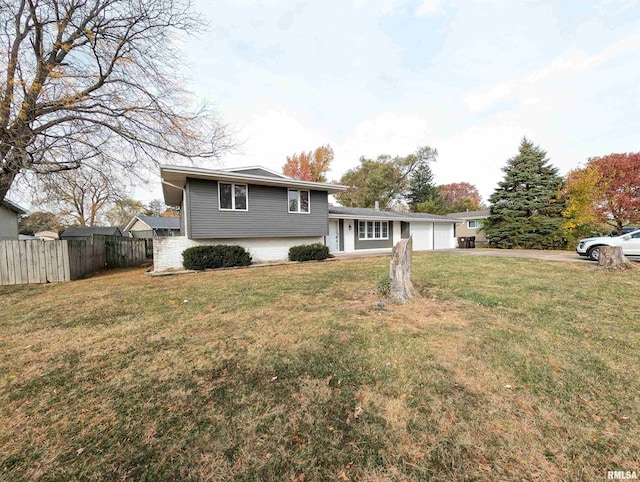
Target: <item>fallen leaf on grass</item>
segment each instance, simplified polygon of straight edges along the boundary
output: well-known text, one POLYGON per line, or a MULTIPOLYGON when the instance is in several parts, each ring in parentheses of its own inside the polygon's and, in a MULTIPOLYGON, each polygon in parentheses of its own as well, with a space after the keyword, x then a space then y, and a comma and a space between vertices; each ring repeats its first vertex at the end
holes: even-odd
POLYGON ((616 414, 615 417, 619 422, 629 422, 630 420, 630 419, 629 415, 622 413, 618 413, 620 414, 616 414))
POLYGON ((363 412, 363 410, 362 406, 358 405, 355 407, 354 414, 354 418, 357 419, 363 412))

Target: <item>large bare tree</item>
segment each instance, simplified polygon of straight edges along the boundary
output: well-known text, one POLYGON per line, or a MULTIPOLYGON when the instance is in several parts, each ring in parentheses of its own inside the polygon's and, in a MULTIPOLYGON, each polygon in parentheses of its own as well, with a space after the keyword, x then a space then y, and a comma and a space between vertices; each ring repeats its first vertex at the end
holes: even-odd
POLYGON ((96 160, 120 166, 128 171, 151 167, 160 159, 176 157, 193 160, 218 156, 230 146, 227 132, 213 112, 204 107, 194 109, 178 75, 180 60, 176 47, 181 36, 196 32, 203 25, 191 9, 191 0, 13 0, 0 2, 0 64, 0 201, 4 197, 17 175, 29 171, 41 174, 78 168, 82 163, 100 165, 96 160))
POLYGON ((59 218, 69 225, 92 226, 100 225, 104 222, 106 214, 121 201, 126 199, 126 191, 119 180, 108 171, 104 169, 98 170, 84 166, 78 169, 55 172, 41 178, 39 185, 39 195, 33 199, 34 203, 57 214, 59 218))

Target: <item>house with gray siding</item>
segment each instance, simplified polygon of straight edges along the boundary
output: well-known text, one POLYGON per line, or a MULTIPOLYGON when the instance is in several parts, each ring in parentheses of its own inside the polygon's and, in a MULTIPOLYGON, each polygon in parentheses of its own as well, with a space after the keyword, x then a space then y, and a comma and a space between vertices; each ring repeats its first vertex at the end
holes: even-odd
POLYGON ((332 252, 351 252, 369 250, 375 251, 388 250, 399 241, 404 238, 413 237, 413 250, 417 251, 455 248, 455 223, 459 221, 448 217, 429 214, 405 212, 388 211, 375 208, 350 208, 338 206, 330 206, 328 210, 329 230, 326 242, 332 252))
POLYGON ((161 166, 161 178, 165 204, 180 208, 180 236, 154 239, 154 269, 158 271, 182 267, 182 253, 187 247, 215 244, 238 244, 249 250, 255 262, 286 259, 290 247, 303 244, 320 243, 327 245, 332 253, 363 251, 390 251, 393 245, 402 238, 413 235, 414 250, 453 248, 455 243, 453 226, 457 220, 440 216, 414 213, 400 213, 375 209, 344 208, 329 205, 329 195, 346 190, 347 186, 296 180, 262 167, 255 167, 210 170, 191 167, 161 166))
POLYGON ((27 213, 27 211, 16 204, 6 199, 5 199, 0 202, 0 240, 19 240, 19 230, 18 226, 19 216, 27 213))
POLYGON ((190 246, 217 244, 232 244, 241 245, 250 252, 255 263, 287 258, 289 247, 303 244, 324 243, 328 232, 328 194, 347 190, 346 186, 292 179, 268 169, 256 166, 241 168, 211 170, 191 167, 171 166, 161 166, 161 178, 165 205, 180 207, 181 236, 154 239, 154 270, 161 270, 182 267, 182 252, 190 246))

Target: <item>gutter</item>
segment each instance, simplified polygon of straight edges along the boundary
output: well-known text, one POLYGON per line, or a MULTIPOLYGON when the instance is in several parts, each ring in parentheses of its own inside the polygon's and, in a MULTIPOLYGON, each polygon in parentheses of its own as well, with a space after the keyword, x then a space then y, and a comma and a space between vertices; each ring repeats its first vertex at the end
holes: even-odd
POLYGON ((329 219, 339 219, 344 218, 364 220, 383 221, 392 221, 415 222, 447 223, 453 223, 464 222, 460 219, 450 218, 441 219, 408 217, 388 216, 384 216, 384 211, 378 216, 364 216, 356 214, 341 214, 329 213, 329 219))

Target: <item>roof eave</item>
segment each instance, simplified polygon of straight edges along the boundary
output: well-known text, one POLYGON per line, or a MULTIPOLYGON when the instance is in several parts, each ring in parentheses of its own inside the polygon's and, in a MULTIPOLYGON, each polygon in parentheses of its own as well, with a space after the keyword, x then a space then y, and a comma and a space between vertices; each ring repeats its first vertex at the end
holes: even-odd
POLYGON ((27 214, 27 211, 16 204, 12 202, 7 199, 3 199, 1 204, 18 214, 21 215, 27 214))
POLYGON ((140 219, 138 215, 137 215, 132 218, 132 219, 126 226, 124 229, 124 232, 129 232, 130 228, 134 225, 136 221, 139 221, 148 226, 150 230, 151 229, 152 229, 146 222, 141 219, 140 219))
MULTIPOLYGON (((167 178, 167 174, 194 178, 228 181, 232 182, 237 181, 241 181, 252 184, 288 187, 296 187, 305 188, 311 190, 321 190, 333 193, 346 191, 349 187, 341 185, 298 180, 287 178, 278 179, 232 172, 195 168, 160 165, 161 180, 167 178)), ((166 179, 170 182, 172 179, 166 179)))

